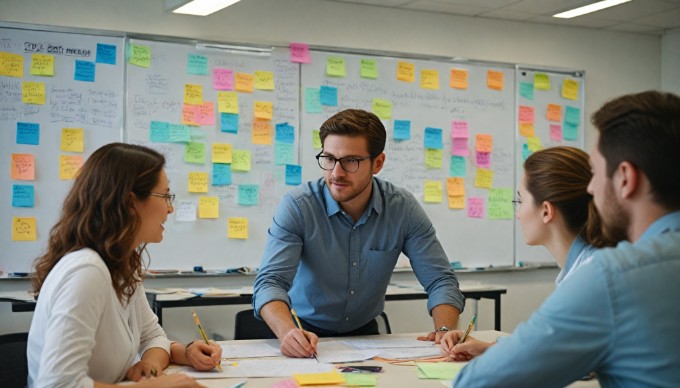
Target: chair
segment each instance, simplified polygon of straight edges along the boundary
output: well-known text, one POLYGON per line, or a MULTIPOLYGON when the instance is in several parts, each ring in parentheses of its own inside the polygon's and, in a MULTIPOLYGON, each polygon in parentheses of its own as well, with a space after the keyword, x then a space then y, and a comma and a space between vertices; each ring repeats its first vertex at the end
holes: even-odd
MULTIPOLYGON (((385 312, 384 311, 380 313, 379 318, 380 316, 383 320, 383 322, 385 334, 392 334, 391 329, 388 318, 385 312)), ((376 321, 378 321, 380 328, 380 323, 376 317, 376 321)), ((381 330, 380 330, 381 332, 383 331, 381 330)))
POLYGON ((259 339, 277 338, 275 335, 264 321, 255 318, 253 309, 240 311, 236 314, 235 321, 234 340, 259 339))
POLYGON ((9 388, 22 388, 27 385, 28 373, 28 365, 26 353, 27 349, 27 345, 28 333, 14 333, 8 334, 0 335, 0 385, 9 388))

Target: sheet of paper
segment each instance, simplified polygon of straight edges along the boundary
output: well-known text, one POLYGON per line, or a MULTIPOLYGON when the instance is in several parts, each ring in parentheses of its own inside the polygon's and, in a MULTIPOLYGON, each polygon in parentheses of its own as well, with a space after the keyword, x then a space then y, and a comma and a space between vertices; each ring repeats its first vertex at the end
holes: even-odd
POLYGON ((441 355, 441 351, 439 345, 434 346, 418 348, 394 348, 390 349, 382 350, 378 356, 381 357, 391 359, 414 359, 426 357, 439 356, 441 355))
POLYGON ((358 349, 354 346, 350 346, 339 341, 331 341, 327 342, 319 342, 317 348, 317 361, 323 363, 340 363, 360 361, 371 359, 380 353, 380 349, 358 349))
POLYGON ((237 359, 267 357, 281 357, 282 355, 279 349, 279 342, 275 338, 264 343, 251 343, 250 341, 246 342, 245 341, 241 344, 222 344, 222 355, 224 358, 237 359))
POLYGON ((439 350, 439 347, 434 345, 434 343, 429 341, 421 341, 414 338, 412 339, 397 338, 395 339, 382 339, 344 340, 343 343, 362 349, 380 349, 403 348, 420 348, 435 347, 439 350))
MULTIPOLYGON (((265 359, 250 359, 238 361, 235 366, 229 365, 229 361, 223 362, 222 366, 224 371, 220 377, 287 377, 299 373, 320 373, 333 371, 335 367, 331 364, 317 362, 315 359, 293 359, 267 358, 265 359)), ((202 372, 197 372, 192 369, 187 375, 198 378, 205 378, 202 372)), ((212 374, 214 372, 207 372, 212 374)))

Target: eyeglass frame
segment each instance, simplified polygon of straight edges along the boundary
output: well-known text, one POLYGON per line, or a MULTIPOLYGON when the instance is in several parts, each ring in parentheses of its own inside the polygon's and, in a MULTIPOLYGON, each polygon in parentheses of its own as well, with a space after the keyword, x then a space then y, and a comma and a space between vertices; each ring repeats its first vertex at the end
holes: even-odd
POLYGON ((345 172, 350 173, 355 173, 359 170, 360 166, 360 162, 365 160, 374 158, 373 156, 361 157, 351 156, 340 158, 336 158, 330 155, 321 155, 325 152, 322 150, 314 157, 317 159, 317 163, 322 170, 326 171, 330 171, 334 170, 336 165, 340 162, 341 167, 345 172), (353 171, 347 170, 343 164, 343 160, 356 160, 357 169, 353 171), (332 168, 328 169, 324 168, 321 164, 320 158, 331 158, 335 161, 332 168))
POLYGON ((165 198, 167 203, 169 206, 173 206, 173 203, 176 197, 176 194, 170 193, 163 193, 149 192, 145 192, 147 195, 156 197, 165 198))

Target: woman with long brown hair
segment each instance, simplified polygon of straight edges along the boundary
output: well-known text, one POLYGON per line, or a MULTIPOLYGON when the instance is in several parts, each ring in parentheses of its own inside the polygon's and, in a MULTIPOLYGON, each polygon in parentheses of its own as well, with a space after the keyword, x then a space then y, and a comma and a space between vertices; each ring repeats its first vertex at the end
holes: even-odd
POLYGON ((146 244, 160 242, 163 237, 164 223, 173 209, 168 179, 164 169, 165 159, 160 153, 146 147, 121 143, 111 143, 96 150, 82 167, 65 200, 59 221, 51 230, 47 250, 35 263, 34 289, 37 303, 29 334, 27 353, 29 368, 28 387, 89 386, 102 387, 127 379, 137 381, 138 386, 150 387, 155 386, 191 387, 199 385, 187 375, 160 376, 170 362, 188 365, 200 370, 210 370, 220 363, 222 349, 214 342, 209 345, 198 341, 186 345, 169 341, 147 302, 142 282, 144 272, 142 257, 146 244))

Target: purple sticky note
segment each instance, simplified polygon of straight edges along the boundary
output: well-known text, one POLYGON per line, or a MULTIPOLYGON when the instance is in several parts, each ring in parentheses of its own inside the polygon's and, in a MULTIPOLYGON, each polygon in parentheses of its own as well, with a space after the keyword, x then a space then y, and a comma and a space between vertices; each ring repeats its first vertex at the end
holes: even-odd
POLYGON ((478 167, 485 168, 489 168, 491 167, 490 158, 490 153, 488 152, 481 152, 477 151, 476 154, 476 163, 478 167))
POLYGON ((484 197, 469 197, 467 207, 467 216, 471 218, 484 218, 485 214, 484 213, 485 209, 484 208, 484 197))

